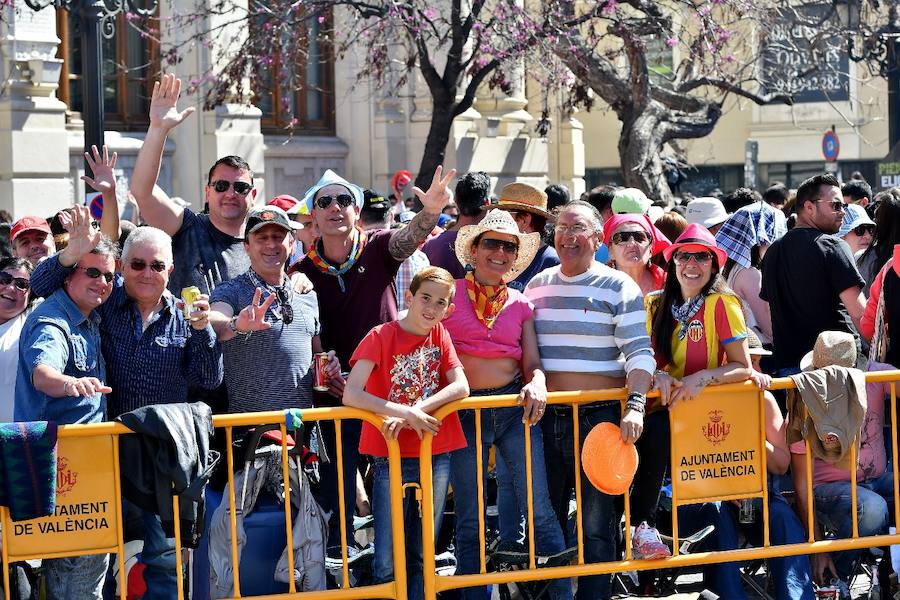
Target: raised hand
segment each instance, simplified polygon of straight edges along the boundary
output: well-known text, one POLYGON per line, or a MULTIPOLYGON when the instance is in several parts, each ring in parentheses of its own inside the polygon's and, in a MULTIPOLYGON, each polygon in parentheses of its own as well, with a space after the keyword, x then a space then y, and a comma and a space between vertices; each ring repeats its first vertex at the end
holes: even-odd
POLYGON ((254 296, 250 305, 241 310, 235 323, 235 327, 238 332, 245 333, 263 330, 271 328, 271 324, 265 321, 265 316, 267 311, 275 299, 275 294, 270 294, 265 300, 261 301, 262 290, 257 287, 254 296))
POLYGON ((154 84, 149 111, 149 115, 151 127, 160 127, 167 132, 178 125, 195 111, 195 107, 189 107, 181 111, 176 107, 181 88, 181 81, 173 74, 165 74, 160 81, 154 84))
POLYGON ((116 181, 114 173, 114 169, 117 161, 117 154, 115 151, 110 158, 106 144, 102 148, 102 158, 95 144, 92 148, 92 153, 85 152, 84 157, 92 173, 93 178, 85 175, 80 178, 95 190, 104 194, 110 192, 115 192, 116 186, 116 181))
POLYGON ((79 206, 67 211, 69 217, 62 219, 63 225, 70 235, 69 242, 63 252, 69 260, 61 261, 68 265, 76 263, 79 259, 94 249, 101 239, 101 231, 96 227, 88 207, 79 206))
POLYGON ((413 191, 422 204, 425 210, 432 213, 440 213, 452 198, 452 193, 448 187, 450 182, 456 174, 456 169, 451 169, 442 179, 443 167, 439 165, 434 174, 431 185, 427 191, 423 191, 418 187, 413 187, 413 191))

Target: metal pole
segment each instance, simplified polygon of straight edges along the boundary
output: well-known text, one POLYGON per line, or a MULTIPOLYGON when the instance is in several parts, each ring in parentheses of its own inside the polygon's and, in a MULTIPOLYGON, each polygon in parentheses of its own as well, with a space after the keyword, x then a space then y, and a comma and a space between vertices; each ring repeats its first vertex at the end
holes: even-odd
MULTIPOLYGON (((106 8, 102 0, 83 0, 75 10, 79 18, 82 47, 82 76, 84 112, 84 151, 89 152, 92 145, 102 148, 104 141, 104 110, 102 40, 100 22, 106 8)), ((89 172, 85 161, 85 173, 89 172)))
POLYGON ((888 119, 889 151, 891 153, 900 140, 900 66, 898 63, 897 51, 898 47, 893 37, 888 42, 888 62, 887 84, 888 90, 888 119))

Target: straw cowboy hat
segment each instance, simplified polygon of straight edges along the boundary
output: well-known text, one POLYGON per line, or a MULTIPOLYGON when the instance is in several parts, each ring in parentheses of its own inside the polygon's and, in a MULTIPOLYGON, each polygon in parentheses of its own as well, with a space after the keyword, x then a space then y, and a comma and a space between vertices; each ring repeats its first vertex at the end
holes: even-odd
POLYGON ((812 351, 809 352, 801 358, 800 367, 802 371, 807 371, 832 366, 838 366, 848 368, 855 368, 857 360, 857 353, 856 340, 852 334, 838 331, 824 331, 818 335, 812 351))
POLYGON ((501 189, 499 201, 495 204, 484 205, 483 210, 499 209, 509 211, 522 211, 532 213, 550 219, 554 217, 547 211, 548 199, 546 193, 538 188, 528 184, 515 182, 506 185, 501 189))
POLYGON ((455 244, 456 256, 463 266, 474 265, 474 256, 472 245, 475 239, 480 235, 486 232, 493 232, 512 235, 518 238, 519 245, 518 252, 508 275, 506 279, 512 279, 529 266, 535 256, 540 244, 540 232, 524 234, 520 232, 517 225, 509 212, 498 209, 492 209, 479 224, 463 226, 459 231, 455 244))

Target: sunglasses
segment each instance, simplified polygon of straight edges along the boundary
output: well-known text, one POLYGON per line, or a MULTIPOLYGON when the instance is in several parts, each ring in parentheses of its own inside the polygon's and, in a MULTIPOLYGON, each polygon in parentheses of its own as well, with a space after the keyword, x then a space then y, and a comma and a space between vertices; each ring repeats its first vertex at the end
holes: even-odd
POLYGON ((689 263, 692 258, 700 265, 708 264, 712 262, 712 255, 708 252, 699 251, 701 252, 678 252, 674 254, 674 261, 680 265, 685 265, 689 263))
POLYGON ((215 191, 219 193, 223 193, 228 191, 232 186, 236 194, 242 195, 246 195, 253 189, 253 185, 247 182, 241 181, 230 182, 225 180, 218 180, 211 184, 215 191))
POLYGON ((834 199, 836 200, 817 200, 816 203, 822 203, 822 202, 830 204, 831 207, 834 212, 843 212, 846 210, 847 204, 840 200, 834 199))
POLYGON ((850 230, 855 234, 860 237, 868 233, 874 235, 875 230, 875 226, 870 224, 862 224, 850 230))
POLYGON ((281 319, 285 325, 290 325, 294 319, 294 314, 293 307, 289 304, 290 298, 288 293, 283 289, 277 289, 276 294, 279 301, 281 310, 281 319))
POLYGON ((144 270, 149 266, 154 272, 160 273, 167 269, 166 263, 157 260, 149 263, 141 259, 132 259, 129 264, 130 267, 133 271, 140 272, 144 270))
POLYGON ((319 196, 316 200, 316 206, 321 209, 327 209, 335 200, 340 208, 345 208, 354 203, 354 198, 349 194, 339 194, 335 196, 327 195, 319 196))
POLYGON ((571 226, 561 225, 556 225, 554 228, 555 233, 565 236, 571 233, 573 235, 582 235, 590 232, 593 230, 587 226, 580 224, 576 224, 571 226))
POLYGON ((501 249, 506 253, 512 254, 517 253, 519 247, 516 242, 502 240, 490 238, 481 238, 479 245, 486 250, 493 251, 501 249))
POLYGON ((622 245, 627 243, 632 240, 639 244, 643 244, 650 241, 650 236, 644 232, 640 231, 628 231, 624 232, 617 232, 612 237, 612 242, 617 245, 622 245))
POLYGON ((6 286, 12 284, 18 291, 26 292, 30 289, 30 284, 29 280, 21 277, 15 277, 5 272, 0 272, 0 287, 6 286))
POLYGON ((102 276, 107 283, 111 283, 114 277, 114 272, 101 272, 98 268, 93 267, 86 268, 78 266, 77 269, 84 271, 87 276, 92 279, 96 279, 102 276))

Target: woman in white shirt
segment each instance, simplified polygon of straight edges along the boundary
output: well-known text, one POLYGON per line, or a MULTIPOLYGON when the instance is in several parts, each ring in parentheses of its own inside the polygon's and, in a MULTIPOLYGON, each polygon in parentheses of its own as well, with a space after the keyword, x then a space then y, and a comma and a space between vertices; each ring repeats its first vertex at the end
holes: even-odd
POLYGON ((30 262, 22 258, 9 257, 0 260, 0 422, 13 422, 13 405, 17 371, 19 338, 26 319, 32 308, 34 299, 30 291, 30 278, 33 268, 30 262))

